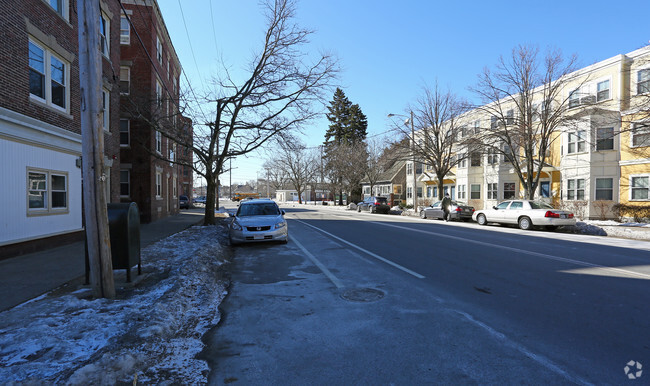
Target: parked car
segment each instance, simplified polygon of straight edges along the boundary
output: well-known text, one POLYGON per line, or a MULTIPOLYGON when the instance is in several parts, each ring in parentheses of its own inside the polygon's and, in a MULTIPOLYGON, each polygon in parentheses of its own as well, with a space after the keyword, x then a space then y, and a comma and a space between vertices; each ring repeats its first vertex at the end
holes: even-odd
POLYGON ((509 200, 500 203, 491 209, 479 210, 474 213, 473 219, 477 221, 479 225, 487 225, 488 223, 515 224, 524 230, 529 230, 536 226, 542 226, 549 230, 554 230, 559 226, 569 226, 577 224, 573 213, 563 210, 554 209, 551 205, 541 202, 529 200, 509 200))
POLYGON ((386 197, 371 196, 365 199, 357 204, 357 211, 360 212, 363 210, 368 211, 371 213, 386 213, 386 214, 390 212, 390 206, 386 197))
POLYGON ((229 227, 229 238, 232 245, 247 242, 280 241, 284 243, 288 243, 288 228, 287 223, 283 216, 285 212, 279 208, 274 201, 266 199, 241 200, 237 210, 233 217, 229 227))
POLYGON ((194 199, 194 203, 201 204, 205 205, 206 201, 206 196, 199 196, 194 199))
POLYGON ((189 199, 187 196, 183 195, 179 196, 179 205, 180 209, 189 209, 189 199))
MULTIPOLYGON (((473 207, 462 202, 451 200, 449 220, 470 221, 475 210, 473 207)), ((431 205, 422 209, 420 212, 420 217, 423 218, 444 219, 444 213, 440 200, 431 205)))

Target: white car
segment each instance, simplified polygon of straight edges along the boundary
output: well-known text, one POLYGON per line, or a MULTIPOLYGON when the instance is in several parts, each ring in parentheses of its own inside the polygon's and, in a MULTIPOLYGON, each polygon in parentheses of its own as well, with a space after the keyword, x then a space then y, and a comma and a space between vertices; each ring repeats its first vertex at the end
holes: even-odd
POLYGON ((229 238, 232 245, 247 242, 278 241, 288 243, 288 227, 287 222, 283 217, 285 213, 274 201, 266 199, 252 199, 241 201, 236 213, 235 213, 229 226, 229 238))
POLYGON ((567 211, 555 209, 548 204, 536 201, 528 200, 508 200, 500 203, 492 209, 476 210, 473 215, 473 219, 480 225, 486 225, 489 223, 512 224, 518 225, 523 230, 529 230, 536 226, 542 226, 549 230, 553 230, 560 226, 572 226, 576 224, 576 220, 573 213, 567 211))

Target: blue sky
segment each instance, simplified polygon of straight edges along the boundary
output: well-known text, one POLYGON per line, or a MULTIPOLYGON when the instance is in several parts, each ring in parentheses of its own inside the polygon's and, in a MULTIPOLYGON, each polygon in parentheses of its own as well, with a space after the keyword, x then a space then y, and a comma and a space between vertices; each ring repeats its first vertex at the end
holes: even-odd
MULTIPOLYGON (((368 118, 370 136, 387 130, 391 122, 387 117, 388 113, 405 114, 421 93, 423 85, 433 86, 435 82, 470 100, 477 101, 468 88, 476 84, 478 74, 486 67, 494 67, 500 55, 506 56, 518 44, 535 45, 544 50, 548 47, 560 49, 565 56, 577 54, 580 68, 640 48, 650 41, 650 30, 646 21, 650 9, 650 0, 633 0, 621 2, 603 1, 449 1, 319 0, 303 0, 298 3, 296 22, 301 26, 315 31, 307 48, 310 52, 326 51, 336 54, 341 66, 340 86, 352 102, 359 105, 368 118)), ((265 26, 261 8, 256 0, 158 0, 169 33, 187 77, 195 88, 205 87, 220 69, 219 60, 223 59, 235 74, 249 62, 252 54, 261 47, 265 26)), ((255 179, 266 157, 262 154, 233 162, 232 183, 255 179)), ((304 143, 315 147, 323 142, 328 123, 324 116, 305 129, 304 143)))

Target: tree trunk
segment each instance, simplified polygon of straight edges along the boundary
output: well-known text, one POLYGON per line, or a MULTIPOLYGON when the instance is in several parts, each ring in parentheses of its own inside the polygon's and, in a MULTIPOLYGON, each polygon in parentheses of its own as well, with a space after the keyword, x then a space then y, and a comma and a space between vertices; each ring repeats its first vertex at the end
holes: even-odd
POLYGON ((205 208, 204 217, 204 226, 211 225, 215 225, 215 204, 216 180, 215 176, 210 173, 206 174, 207 187, 205 208))
POLYGON ((438 176, 437 187, 438 185, 438 200, 442 200, 442 199, 444 195, 444 177, 442 177, 438 176))

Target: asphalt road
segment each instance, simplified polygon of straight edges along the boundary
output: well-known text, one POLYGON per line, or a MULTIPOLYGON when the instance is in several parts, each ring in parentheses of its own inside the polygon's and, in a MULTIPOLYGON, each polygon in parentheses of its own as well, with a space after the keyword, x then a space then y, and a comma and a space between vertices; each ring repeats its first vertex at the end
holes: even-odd
MULTIPOLYGON (((286 208, 290 232, 290 244, 257 244, 235 248, 230 295, 222 305, 222 321, 206 340, 205 356, 211 364, 210 384, 225 384, 237 381, 244 384, 523 384, 616 384, 628 382, 624 369, 631 360, 650 365, 650 243, 645 242, 529 231, 392 216, 286 208)), ((650 381, 650 374, 642 374, 637 383, 650 381)))

